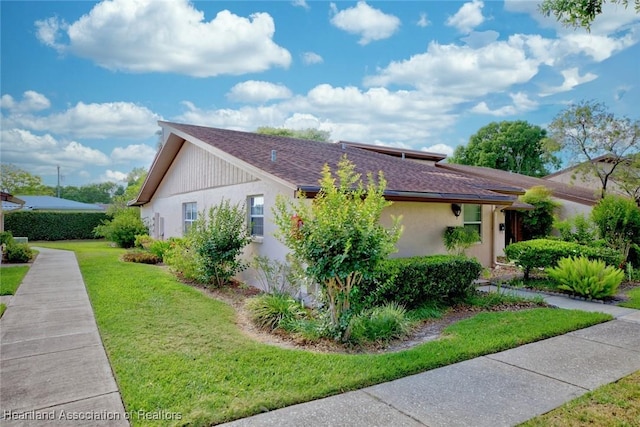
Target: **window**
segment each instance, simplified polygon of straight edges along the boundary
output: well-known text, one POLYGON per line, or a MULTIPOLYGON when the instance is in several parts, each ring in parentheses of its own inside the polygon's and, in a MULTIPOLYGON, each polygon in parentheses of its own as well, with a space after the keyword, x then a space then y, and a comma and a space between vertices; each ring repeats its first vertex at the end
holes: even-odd
POLYGON ((482 206, 473 204, 463 204, 463 224, 465 228, 477 231, 480 236, 482 236, 482 206))
POLYGON ((264 236, 264 196, 250 196, 249 199, 249 224, 250 234, 253 236, 264 236))
POLYGON ((183 203, 183 234, 186 235, 189 231, 193 224, 197 218, 197 202, 192 202, 188 203, 183 203))

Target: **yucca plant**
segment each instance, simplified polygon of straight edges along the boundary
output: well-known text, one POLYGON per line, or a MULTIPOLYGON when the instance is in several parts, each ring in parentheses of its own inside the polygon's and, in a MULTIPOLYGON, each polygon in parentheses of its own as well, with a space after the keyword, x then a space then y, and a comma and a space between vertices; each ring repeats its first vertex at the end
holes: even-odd
POLYGON ((558 289, 566 290, 585 297, 599 299, 614 296, 618 287, 624 278, 624 272, 616 267, 608 266, 602 261, 598 260, 590 260, 585 257, 569 257, 560 259, 557 266, 546 270, 550 278, 558 282, 558 289))

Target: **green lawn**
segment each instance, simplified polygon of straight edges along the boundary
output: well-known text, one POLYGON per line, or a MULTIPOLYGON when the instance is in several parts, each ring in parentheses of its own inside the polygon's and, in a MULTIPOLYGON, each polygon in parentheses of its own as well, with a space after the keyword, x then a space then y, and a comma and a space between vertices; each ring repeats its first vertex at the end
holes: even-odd
POLYGON ((29 266, 16 266, 14 267, 4 267, 0 269, 0 295, 14 295, 16 291, 23 279, 29 269, 29 266))
POLYGON ((627 294, 627 295, 630 299, 627 301, 619 305, 626 307, 636 309, 640 309, 640 287, 636 287, 635 289, 630 290, 627 294))
POLYGON ((571 401, 548 413, 523 423, 520 427, 564 427, 569 426, 573 427, 600 426, 640 426, 640 370, 614 383, 608 384, 571 401))
MULTIPOLYGON (((85 243, 49 243, 42 246, 70 249, 76 252, 95 312, 98 325, 128 411, 161 411, 182 413, 182 418, 177 424, 209 425, 255 414, 260 412, 356 389, 517 346, 611 319, 608 315, 546 308, 515 312, 483 313, 447 328, 447 338, 424 344, 409 350, 396 353, 372 355, 321 354, 298 350, 289 350, 256 342, 245 336, 234 324, 234 311, 228 305, 207 297, 197 290, 178 282, 166 271, 156 266, 119 262, 123 250, 110 248, 103 242, 85 243)), ((133 418, 133 425, 153 424, 133 418)))

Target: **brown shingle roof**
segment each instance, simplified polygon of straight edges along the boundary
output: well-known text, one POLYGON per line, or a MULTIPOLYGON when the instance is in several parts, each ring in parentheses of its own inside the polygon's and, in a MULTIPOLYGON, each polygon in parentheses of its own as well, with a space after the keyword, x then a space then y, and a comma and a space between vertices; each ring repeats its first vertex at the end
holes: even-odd
POLYGON ((536 186, 545 186, 550 190, 555 197, 587 205, 594 205, 598 202, 599 198, 594 192, 590 190, 553 181, 490 168, 446 163, 438 163, 436 167, 488 179, 497 182, 509 183, 527 189, 536 186))
MULTIPOLYGON (((341 157, 346 154, 349 160, 356 165, 356 171, 364 176, 370 172, 377 176, 378 171, 382 171, 387 181, 387 189, 386 196, 391 199, 433 201, 462 201, 491 204, 510 204, 515 200, 515 196, 502 193, 523 193, 521 188, 505 185, 502 192, 490 191, 500 186, 484 179, 455 172, 339 143, 328 143, 183 124, 164 122, 160 122, 161 126, 187 140, 195 138, 295 187, 312 193, 317 188, 323 165, 328 164, 334 170, 341 157), (271 160, 274 149, 276 160, 271 160)), ((137 199, 133 204, 143 204, 149 201, 155 189, 144 188, 154 183, 145 183, 142 190, 146 195, 137 199)), ((163 168, 168 168, 167 162, 160 162, 157 157, 153 164, 164 164, 163 168)), ((165 174, 155 172, 154 176, 162 176, 165 174)))

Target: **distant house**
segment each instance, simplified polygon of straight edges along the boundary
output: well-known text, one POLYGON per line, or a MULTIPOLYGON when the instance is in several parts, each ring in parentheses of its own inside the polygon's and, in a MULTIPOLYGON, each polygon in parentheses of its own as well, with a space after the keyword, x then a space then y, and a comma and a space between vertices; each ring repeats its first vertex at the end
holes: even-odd
POLYGON ((18 209, 36 211, 64 211, 87 212, 104 212, 105 208, 99 205, 83 203, 51 196, 19 196, 24 203, 21 206, 10 201, 3 201, 3 209, 7 211, 18 209))
MULTIPOLYGON (((431 165, 445 156, 406 150, 399 150, 346 142, 327 143, 167 122, 158 122, 163 129, 164 143, 154 160, 139 194, 130 204, 141 207, 141 214, 151 227, 151 235, 160 239, 183 235, 200 213, 224 199, 246 205, 247 226, 252 228, 253 241, 245 251, 245 256, 263 255, 282 260, 289 250, 273 236, 275 226, 272 220, 272 210, 277 194, 293 198, 300 190, 312 197, 318 190, 322 166, 328 163, 334 171, 338 162, 345 154, 355 165, 357 172, 364 174, 383 172, 387 181, 386 198, 395 203, 384 212, 381 223, 390 224, 390 215, 403 215, 404 232, 397 245, 399 257, 446 253, 442 235, 448 226, 464 226, 476 228, 483 238, 468 254, 475 256, 486 266, 493 265, 497 256, 504 254, 504 208, 512 206, 524 189, 507 183, 500 183, 431 165)), ((252 277, 245 275, 243 279, 250 282, 252 277)))
POLYGON ((0 191, 0 199, 1 203, 0 210, 0 232, 4 232, 4 219, 5 203, 8 205, 13 206, 14 209, 18 209, 22 207, 25 203, 25 201, 21 199, 3 191, 0 191))
MULTIPOLYGON (((594 205, 598 202, 599 198, 594 191, 585 188, 569 185, 563 182, 558 182, 490 168, 446 163, 437 163, 436 166, 443 169, 454 171, 467 175, 487 179, 499 183, 505 183, 526 189, 536 186, 544 186, 550 190, 555 201, 559 202, 560 206, 556 212, 560 220, 580 214, 588 215, 594 205)), ((513 209, 514 206, 503 208, 505 212, 505 238, 507 244, 521 240, 521 225, 517 209, 513 209)))

